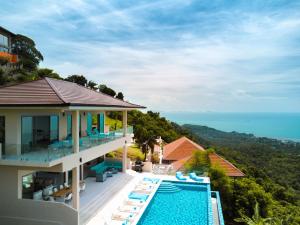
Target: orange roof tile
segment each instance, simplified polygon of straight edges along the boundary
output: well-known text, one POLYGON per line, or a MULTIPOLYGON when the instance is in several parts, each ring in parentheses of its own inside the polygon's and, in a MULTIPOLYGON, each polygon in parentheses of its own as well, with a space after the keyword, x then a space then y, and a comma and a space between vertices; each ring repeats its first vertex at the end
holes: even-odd
POLYGON ((185 137, 182 137, 164 146, 163 157, 164 160, 180 160, 187 157, 191 157, 193 153, 195 150, 199 150, 204 151, 204 148, 189 139, 185 137))
POLYGON ((184 163, 191 159, 192 155, 188 156, 172 163, 173 168, 174 170, 178 170, 184 166, 182 165, 186 164, 184 163))
POLYGON ((232 164, 217 154, 216 153, 212 153, 210 154, 209 155, 210 161, 213 166, 215 165, 219 165, 225 172, 226 175, 232 177, 242 177, 246 175, 243 173, 237 168, 232 164))

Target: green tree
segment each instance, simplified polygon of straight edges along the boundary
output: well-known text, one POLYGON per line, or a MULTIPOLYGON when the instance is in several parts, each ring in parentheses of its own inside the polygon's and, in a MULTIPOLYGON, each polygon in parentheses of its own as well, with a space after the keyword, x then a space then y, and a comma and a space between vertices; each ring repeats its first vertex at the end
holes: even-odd
POLYGON ((43 56, 39 50, 37 49, 34 41, 28 37, 18 34, 12 40, 12 51, 13 53, 18 55, 19 61, 23 66, 24 69, 31 71, 36 69, 41 61, 43 61, 43 56))
POLYGON ((114 97, 116 96, 116 92, 112 89, 103 84, 99 85, 99 91, 103 93, 111 96, 114 97))
POLYGON ((93 90, 97 90, 97 85, 94 81, 90 80, 89 82, 88 80, 87 87, 93 90))
POLYGON ((82 75, 71 75, 66 78, 65 79, 66 81, 70 81, 71 82, 76 83, 82 86, 87 86, 87 79, 82 75))
POLYGON ((118 94, 116 96, 117 99, 124 100, 124 96, 122 92, 118 92, 118 94))
POLYGON ((252 217, 251 218, 246 215, 242 213, 240 213, 240 218, 235 219, 236 222, 243 223, 247 225, 272 225, 273 223, 273 219, 271 218, 265 218, 261 217, 259 208, 259 204, 257 201, 254 208, 254 213, 252 217))
POLYGON ((33 73, 36 79, 41 78, 48 77, 58 79, 63 79, 60 76, 51 69, 45 68, 42 68, 38 69, 35 71, 33 73))
POLYGON ((202 174, 208 170, 209 166, 209 162, 208 155, 206 151, 195 150, 191 159, 187 162, 186 162, 184 166, 185 168, 188 172, 195 172, 198 174, 202 174))

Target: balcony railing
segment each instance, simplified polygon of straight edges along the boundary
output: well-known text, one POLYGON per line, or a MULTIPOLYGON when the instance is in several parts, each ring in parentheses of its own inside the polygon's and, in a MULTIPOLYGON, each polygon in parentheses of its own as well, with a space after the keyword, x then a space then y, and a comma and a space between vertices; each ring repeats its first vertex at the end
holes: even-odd
POLYGON ((18 56, 15 54, 13 54, 5 52, 0 52, 0 58, 5 60, 10 63, 17 63, 18 61, 18 56))
MULTIPOLYGON (((41 163, 45 162, 49 162, 63 157, 69 155, 73 153, 73 139, 65 140, 56 141, 49 145, 39 145, 34 146, 27 144, 28 145, 14 144, 5 144, 0 147, 0 160, 10 160, 34 162, 41 163)), ((110 133, 83 137, 80 138, 79 143, 79 150, 82 151, 89 149, 93 147, 108 143, 115 140, 123 137, 123 130, 122 129, 118 130, 112 131, 110 133)), ((134 131, 129 126, 128 133, 129 134, 134 131)))

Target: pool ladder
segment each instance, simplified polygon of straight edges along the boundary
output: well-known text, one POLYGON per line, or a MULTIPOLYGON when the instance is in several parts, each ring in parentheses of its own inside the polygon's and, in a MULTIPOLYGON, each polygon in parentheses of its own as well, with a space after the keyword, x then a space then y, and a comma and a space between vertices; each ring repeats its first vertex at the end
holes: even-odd
POLYGON ((157 191, 159 193, 175 193, 181 191, 181 189, 172 183, 170 182, 162 182, 159 187, 157 191))

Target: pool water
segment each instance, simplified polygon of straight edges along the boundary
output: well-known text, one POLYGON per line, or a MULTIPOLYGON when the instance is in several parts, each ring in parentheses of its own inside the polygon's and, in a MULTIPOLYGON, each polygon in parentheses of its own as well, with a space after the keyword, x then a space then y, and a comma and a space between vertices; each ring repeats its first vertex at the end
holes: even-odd
POLYGON ((203 184, 196 184, 179 182, 163 181, 159 187, 157 192, 151 201, 140 220, 139 219, 138 225, 208 225, 208 193, 207 185, 203 184))

